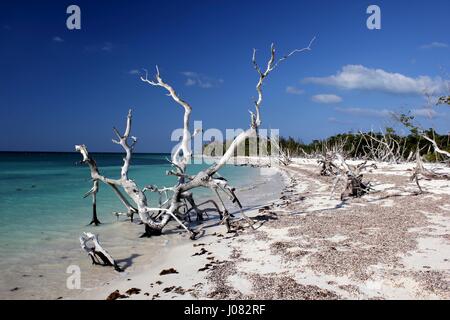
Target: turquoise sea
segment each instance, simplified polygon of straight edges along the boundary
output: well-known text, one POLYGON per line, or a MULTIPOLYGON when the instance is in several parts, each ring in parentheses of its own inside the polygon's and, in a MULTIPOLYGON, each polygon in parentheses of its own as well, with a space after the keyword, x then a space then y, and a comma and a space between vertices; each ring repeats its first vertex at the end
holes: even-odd
MULTIPOLYGON (((81 156, 77 153, 0 153, 0 257, 0 268, 1 297, 11 291, 22 290, 23 282, 21 277, 46 277, 45 272, 51 271, 61 263, 61 259, 71 259, 70 252, 80 253, 78 238, 82 231, 101 232, 105 228, 116 225, 116 217, 111 213, 115 211, 123 211, 123 207, 109 187, 100 184, 97 208, 99 219, 103 224, 99 227, 87 226, 91 218, 92 210, 90 197, 83 199, 83 195, 91 188, 90 174, 87 167, 79 163, 81 156)), ((164 173, 171 167, 167 160, 168 154, 134 154, 130 171, 130 177, 136 180, 139 186, 151 184, 159 186, 171 186, 175 184, 176 179, 164 173)), ((221 170, 221 174, 227 177, 230 183, 238 187, 250 182, 258 175, 257 170, 249 167, 227 166, 221 170)), ((111 177, 119 177, 123 154, 106 153, 96 154, 92 153, 104 175, 111 177)), ((189 166, 191 175, 206 166, 206 164, 189 166)), ((209 190, 197 190, 197 196, 205 196, 209 190)), ((132 229, 136 231, 136 239, 139 235, 137 229, 132 229)), ((156 198, 151 203, 156 206, 156 198)))

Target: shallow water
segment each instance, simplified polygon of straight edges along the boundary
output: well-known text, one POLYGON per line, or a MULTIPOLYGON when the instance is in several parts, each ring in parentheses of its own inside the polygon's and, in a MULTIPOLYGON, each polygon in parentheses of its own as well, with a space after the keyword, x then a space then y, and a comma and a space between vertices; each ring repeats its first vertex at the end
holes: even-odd
MULTIPOLYGON (((111 252, 129 252, 122 262, 127 264, 137 257, 130 252, 134 250, 142 252, 142 245, 150 254, 168 239, 167 236, 141 241, 136 241, 143 228, 125 221, 118 221, 111 213, 115 211, 122 211, 123 207, 109 187, 100 184, 97 208, 99 218, 102 223, 101 227, 87 226, 91 218, 91 198, 83 199, 83 195, 92 187, 88 168, 78 163, 81 155, 73 153, 0 153, 0 257, 0 298, 28 297, 33 298, 56 298, 66 290, 67 267, 74 263, 83 268, 89 268, 89 261, 79 247, 78 237, 84 231, 99 233, 101 242, 111 252)), ((164 174, 170 167, 164 154, 135 154, 130 171, 130 177, 136 180, 140 186, 151 184, 162 186, 172 186, 177 179, 164 174)), ((260 170, 246 167, 226 166, 219 172, 246 195, 246 206, 254 205, 271 194, 269 189, 266 193, 254 194, 251 188, 245 187, 259 182, 264 183, 265 178, 260 176, 260 170)), ((122 162, 122 154, 92 154, 104 175, 115 178, 119 175, 122 162)), ((103 278, 97 274, 96 279, 87 279, 90 286, 94 286, 107 278, 107 273, 103 278)), ((189 173, 193 174, 207 165, 191 165, 189 173)), ((195 190, 197 197, 205 197, 209 191, 205 189, 195 190)), ((156 198, 152 198, 151 203, 156 204, 156 198)))

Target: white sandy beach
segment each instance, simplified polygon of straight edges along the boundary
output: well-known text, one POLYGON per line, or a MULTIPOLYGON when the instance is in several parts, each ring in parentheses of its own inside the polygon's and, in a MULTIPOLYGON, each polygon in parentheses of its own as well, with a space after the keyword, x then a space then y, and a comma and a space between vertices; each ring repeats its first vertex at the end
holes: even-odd
POLYGON ((450 183, 446 181, 421 181, 425 194, 417 195, 417 186, 408 180, 412 164, 391 165, 378 163, 378 168, 365 175, 365 180, 373 181, 375 191, 359 199, 351 199, 343 203, 339 200, 339 192, 330 199, 331 178, 318 176, 319 170, 315 160, 297 159, 294 164, 279 170, 284 179, 284 189, 270 191, 270 179, 275 176, 268 175, 266 183, 250 191, 264 194, 265 202, 245 212, 257 222, 253 231, 244 222, 237 232, 229 234, 224 226, 216 225, 205 228, 205 236, 192 242, 181 234, 168 235, 148 240, 158 242, 161 249, 137 260, 123 273, 117 273, 105 267, 91 266, 89 272, 105 272, 111 274, 111 279, 94 287, 82 281, 83 289, 63 298, 90 299, 105 299, 117 290, 111 297, 122 299, 449 299, 450 263, 450 183), (172 268, 177 272, 161 275, 161 271, 172 268))

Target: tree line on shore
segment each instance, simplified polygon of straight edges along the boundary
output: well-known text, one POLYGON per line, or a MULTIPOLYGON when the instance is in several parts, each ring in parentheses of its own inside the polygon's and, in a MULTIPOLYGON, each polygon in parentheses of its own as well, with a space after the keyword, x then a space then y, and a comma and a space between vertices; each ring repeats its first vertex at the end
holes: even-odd
MULTIPOLYGON (((439 133, 433 128, 424 129, 415 122, 415 118, 410 113, 398 114, 392 113, 393 119, 408 130, 408 134, 400 134, 391 127, 387 127, 379 131, 340 133, 321 140, 317 139, 307 143, 298 138, 290 136, 286 137, 278 137, 278 143, 271 137, 258 136, 246 140, 240 153, 234 155, 242 155, 246 156, 255 155, 255 150, 259 150, 258 155, 274 155, 279 151, 292 157, 318 157, 323 156, 330 151, 338 151, 344 153, 347 158, 400 162, 413 160, 417 152, 427 161, 435 162, 449 159, 437 151, 427 137, 435 141, 438 148, 443 151, 450 152, 450 133, 439 133)), ((219 141, 204 144, 203 153, 209 156, 221 156, 221 150, 226 150, 232 141, 219 142, 219 141)), ((450 96, 444 96, 437 99, 437 104, 450 105, 450 96)))

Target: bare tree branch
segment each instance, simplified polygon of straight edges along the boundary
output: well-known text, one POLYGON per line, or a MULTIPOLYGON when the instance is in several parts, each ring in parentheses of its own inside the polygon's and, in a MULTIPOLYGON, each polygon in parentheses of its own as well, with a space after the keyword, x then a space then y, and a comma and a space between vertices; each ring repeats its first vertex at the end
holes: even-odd
POLYGON ((189 125, 190 115, 192 111, 192 107, 185 101, 179 97, 179 96, 171 86, 162 80, 158 67, 156 65, 156 81, 148 80, 147 73, 145 77, 141 77, 142 81, 154 86, 160 86, 166 89, 169 93, 168 95, 173 98, 173 100, 179 104, 184 108, 183 129, 183 135, 182 140, 179 146, 172 156, 172 162, 180 171, 180 173, 184 173, 187 165, 191 157, 191 151, 189 146, 191 135, 189 129, 189 125))
POLYGON ((437 144, 434 140, 430 138, 425 135, 422 135, 423 138, 432 143, 433 147, 435 151, 436 152, 440 154, 445 155, 445 156, 450 157, 450 153, 446 151, 439 148, 437 144))

